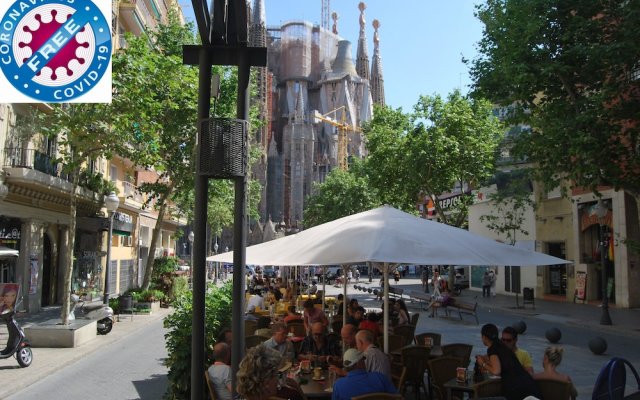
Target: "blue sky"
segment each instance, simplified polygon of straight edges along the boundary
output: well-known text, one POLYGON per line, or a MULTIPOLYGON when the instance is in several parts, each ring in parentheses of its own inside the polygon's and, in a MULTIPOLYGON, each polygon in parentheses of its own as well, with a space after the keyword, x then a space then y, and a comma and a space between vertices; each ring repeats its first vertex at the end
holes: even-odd
MULTIPOLYGON (((369 59, 373 57, 373 18, 380 21, 380 46, 384 72, 386 104, 394 108, 402 107, 405 112, 410 111, 421 95, 439 94, 443 96, 459 88, 466 94, 469 84, 468 69, 461 61, 462 57, 473 58, 476 53, 474 44, 481 38, 482 25, 474 16, 474 6, 480 0, 368 0, 365 12, 369 59)), ((265 0, 267 25, 280 25, 286 21, 303 19, 319 24, 321 20, 321 0, 265 0)), ((352 42, 352 57, 356 55, 359 27, 359 0, 332 0, 330 9, 339 14, 338 29, 339 35, 352 42)), ((191 19, 192 11, 191 6, 184 8, 185 15, 191 19)), ((191 2, 181 0, 182 4, 191 2)))

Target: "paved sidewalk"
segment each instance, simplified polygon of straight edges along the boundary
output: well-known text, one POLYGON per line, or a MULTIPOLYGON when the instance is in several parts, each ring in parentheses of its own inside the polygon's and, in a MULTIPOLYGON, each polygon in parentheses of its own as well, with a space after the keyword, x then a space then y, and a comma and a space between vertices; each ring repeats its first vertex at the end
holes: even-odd
MULTIPOLYGON (((613 325, 609 326, 600 325, 601 308, 597 305, 540 299, 535 298, 535 310, 531 305, 527 304, 526 308, 522 308, 522 297, 520 296, 520 308, 516 308, 516 296, 499 294, 490 298, 483 298, 481 290, 464 289, 458 299, 469 302, 478 302, 480 308, 489 310, 495 308, 523 316, 529 316, 552 321, 562 321, 580 327, 587 327, 591 330, 603 333, 613 333, 620 334, 630 337, 640 337, 640 309, 628 309, 618 308, 614 305, 610 306, 609 310, 613 325)), ((412 291, 424 292, 419 278, 403 278, 397 286, 405 288, 405 293, 412 291)), ((374 280, 371 285, 376 287, 378 281, 374 280)))
MULTIPOLYGON (((63 366, 68 365, 107 345, 118 341, 132 332, 153 321, 164 317, 170 313, 170 309, 161 308, 159 312, 148 315, 135 315, 132 320, 131 315, 123 315, 119 322, 115 323, 111 332, 105 336, 99 335, 94 339, 76 348, 33 348, 33 362, 28 368, 21 368, 14 357, 0 360, 0 374, 2 381, 9 384, 0 385, 0 400, 48 376, 63 366)), ((17 320, 21 326, 46 321, 60 317, 60 306, 46 307, 39 313, 19 316, 17 320)))

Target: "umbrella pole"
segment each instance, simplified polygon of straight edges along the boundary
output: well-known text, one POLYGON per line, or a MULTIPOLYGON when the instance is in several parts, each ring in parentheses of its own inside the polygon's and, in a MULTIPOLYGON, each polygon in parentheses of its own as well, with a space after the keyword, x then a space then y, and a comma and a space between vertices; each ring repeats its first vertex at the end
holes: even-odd
POLYGON ((347 325, 346 324, 347 316, 347 285, 346 280, 344 276, 345 275, 344 266, 343 268, 343 326, 347 325))
POLYGON ((326 266, 322 266, 323 281, 322 298, 322 311, 325 312, 325 305, 326 285, 326 266))
POLYGON ((383 271, 384 297, 383 323, 384 335, 384 352, 388 354, 388 341, 389 319, 389 303, 388 299, 389 295, 389 283, 388 279, 389 265, 386 261, 383 265, 383 271))

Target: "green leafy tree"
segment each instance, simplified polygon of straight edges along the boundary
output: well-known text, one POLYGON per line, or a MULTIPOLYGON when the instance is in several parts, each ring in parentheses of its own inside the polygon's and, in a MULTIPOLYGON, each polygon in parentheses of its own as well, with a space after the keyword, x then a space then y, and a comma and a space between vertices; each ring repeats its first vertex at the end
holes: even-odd
MULTIPOLYGON (((195 140, 197 133, 198 68, 182 65, 182 45, 194 43, 195 39, 190 25, 182 26, 174 14, 170 13, 167 23, 159 26, 158 30, 141 37, 127 36, 127 47, 113 57, 114 89, 117 97, 131 105, 126 116, 121 116, 132 138, 127 157, 139 166, 152 169, 158 173, 157 180, 140 184, 138 189, 147 195, 147 206, 153 206, 158 212, 157 222, 152 234, 146 270, 142 287, 148 289, 153 271, 155 252, 163 222, 167 217, 179 215, 192 219, 195 166, 195 140), (166 79, 170 76, 180 76, 180 79, 166 79)), ((208 218, 215 234, 232 223, 234 198, 233 182, 229 180, 209 180, 208 218)), ((214 104, 215 115, 221 117, 235 117, 237 74, 234 68, 217 66, 213 72, 221 76, 221 94, 214 104)), ((257 205, 260 191, 258 182, 251 182, 250 187, 250 203, 257 205)), ((252 149, 251 160, 257 159, 256 151, 252 149)))
MULTIPOLYGON (((57 104, 52 106, 51 112, 39 115, 39 124, 41 133, 57 140, 58 146, 58 161, 63 167, 62 173, 68 177, 72 183, 69 210, 70 223, 66 233, 68 246, 70 250, 62 261, 63 279, 63 304, 61 314, 62 323, 66 325, 69 321, 69 309, 73 267, 76 230, 76 217, 79 197, 92 202, 104 200, 98 193, 80 190, 82 170, 89 161, 102 157, 109 157, 121 148, 119 144, 125 141, 112 129, 118 122, 111 119, 110 105, 104 104, 75 104, 57 104)), ((117 109, 118 104, 112 106, 117 109)))
POLYGON ((142 289, 147 289, 151 281, 157 244, 159 240, 162 224, 166 218, 180 214, 173 201, 174 193, 190 189, 193 185, 194 163, 194 139, 196 135, 197 97, 198 81, 196 69, 182 64, 181 45, 195 43, 190 25, 182 26, 175 13, 169 13, 168 23, 159 25, 157 30, 138 37, 126 34, 127 47, 117 52, 113 58, 113 75, 114 97, 129 106, 126 113, 117 116, 125 122, 118 126, 130 136, 128 151, 120 154, 132 160, 136 165, 154 170, 157 174, 155 181, 142 182, 137 189, 147 194, 146 206, 153 206, 158 212, 157 222, 153 230, 142 289), (179 76, 181 79, 166 79, 170 76, 179 76))
POLYGON ((488 101, 470 99, 455 91, 445 99, 438 96, 422 96, 411 114, 403 114, 401 110, 392 110, 388 108, 377 108, 372 121, 364 127, 369 153, 365 168, 372 186, 378 191, 383 202, 407 210, 415 210, 415 205, 421 193, 431 196, 441 219, 449 225, 460 226, 467 221, 467 207, 471 200, 468 195, 452 210, 443 210, 436 199, 439 194, 449 192, 455 187, 468 188, 476 186, 492 175, 495 169, 495 158, 497 146, 503 134, 503 126, 493 114, 493 106, 488 101))
POLYGON ((529 178, 529 171, 523 169, 507 173, 499 172, 490 183, 496 183, 497 191, 487 196, 494 206, 491 210, 489 214, 481 216, 480 220, 486 222, 489 229, 504 236, 511 245, 516 243, 518 234, 526 235, 530 234, 524 227, 527 211, 535 207, 535 203, 533 199, 532 189, 529 178))
POLYGON ((566 179, 574 187, 586 187, 597 193, 598 187, 604 185, 629 191, 637 197, 640 192, 640 171, 638 111, 640 107, 640 40, 640 9, 637 2, 588 0, 576 2, 566 2, 555 0, 488 0, 477 7, 477 16, 484 24, 483 36, 478 45, 478 56, 469 62, 476 95, 485 97, 501 105, 510 107, 509 122, 527 124, 532 128, 521 134, 514 149, 519 156, 536 163, 536 177, 549 189, 561 186, 566 179))
POLYGON ((375 190, 370 187, 367 176, 363 172, 361 161, 355 160, 347 171, 335 169, 329 174, 324 182, 314 184, 314 195, 310 196, 305 203, 304 218, 304 226, 307 228, 370 209, 380 205, 375 190))

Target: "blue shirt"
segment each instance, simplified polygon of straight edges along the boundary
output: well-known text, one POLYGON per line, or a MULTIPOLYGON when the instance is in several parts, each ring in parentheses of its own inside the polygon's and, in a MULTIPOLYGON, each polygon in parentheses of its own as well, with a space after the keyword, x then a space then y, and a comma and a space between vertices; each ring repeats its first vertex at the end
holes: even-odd
POLYGON ((352 397, 370 393, 398 393, 392 382, 384 374, 377 372, 368 372, 362 368, 348 372, 346 377, 341 378, 336 381, 333 387, 332 400, 350 400, 352 397))

